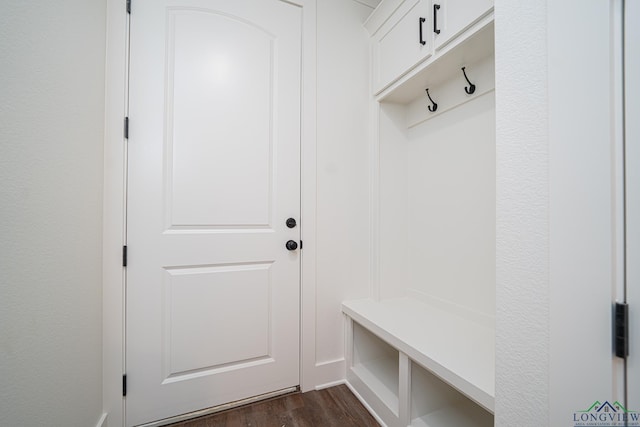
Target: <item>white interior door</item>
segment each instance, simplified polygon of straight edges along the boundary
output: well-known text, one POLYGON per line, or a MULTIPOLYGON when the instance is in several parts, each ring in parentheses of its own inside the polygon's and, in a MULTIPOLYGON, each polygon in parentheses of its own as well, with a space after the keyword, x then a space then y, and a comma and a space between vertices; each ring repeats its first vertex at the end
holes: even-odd
MULTIPOLYGON (((629 356, 627 360, 627 409, 640 413, 640 123, 638 119, 640 115, 640 25, 640 1, 625 1, 625 126, 626 216, 626 266, 627 270, 626 285, 627 302, 629 306, 629 356)), ((635 417, 635 424, 628 425, 640 425, 635 417)))
POLYGON ((138 425, 298 385, 299 381, 299 307, 300 249, 286 249, 286 241, 299 242, 299 226, 285 226, 287 218, 300 219, 300 112, 301 8, 281 0, 133 0, 131 16, 131 39, 128 164, 126 347, 127 392, 126 401, 126 425, 138 425))

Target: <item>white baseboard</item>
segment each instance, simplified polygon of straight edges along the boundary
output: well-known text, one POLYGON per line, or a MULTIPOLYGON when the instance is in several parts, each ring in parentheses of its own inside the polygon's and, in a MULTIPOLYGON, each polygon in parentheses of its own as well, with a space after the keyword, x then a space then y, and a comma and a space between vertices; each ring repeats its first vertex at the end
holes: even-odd
POLYGON ((316 364, 315 368, 314 377, 315 379, 313 389, 325 388, 331 384, 337 383, 346 379, 346 360, 342 358, 339 359, 321 362, 316 364))
POLYGON ((96 427, 106 427, 108 426, 107 421, 107 413, 103 413, 96 425, 96 427))
POLYGON ((356 397, 380 425, 382 427, 387 427, 387 426, 384 422, 376 413, 371 407, 362 397, 348 381, 344 381, 347 386, 356 397))
POLYGON ((346 383, 346 380, 342 379, 341 380, 337 380, 332 382, 324 383, 325 384, 316 385, 315 390, 317 391, 336 386, 341 385, 346 383))

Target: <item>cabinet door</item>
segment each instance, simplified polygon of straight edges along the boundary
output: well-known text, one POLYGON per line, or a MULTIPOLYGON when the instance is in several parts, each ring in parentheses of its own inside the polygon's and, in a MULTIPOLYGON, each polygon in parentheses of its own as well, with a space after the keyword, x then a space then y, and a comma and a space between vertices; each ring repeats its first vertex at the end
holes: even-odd
POLYGON ((430 56, 432 52, 432 24, 428 0, 405 0, 391 17, 373 36, 374 62, 374 89, 377 93, 396 79, 430 56))
POLYGON ((438 50, 443 47, 480 19, 490 13, 493 8, 494 0, 434 0, 431 14, 432 24, 431 28, 434 34, 434 39, 435 49, 438 50))

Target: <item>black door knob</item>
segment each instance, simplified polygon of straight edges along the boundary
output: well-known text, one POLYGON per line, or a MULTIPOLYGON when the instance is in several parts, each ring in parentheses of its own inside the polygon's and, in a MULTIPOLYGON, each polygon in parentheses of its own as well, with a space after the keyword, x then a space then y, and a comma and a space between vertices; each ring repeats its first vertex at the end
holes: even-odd
POLYGON ((297 224, 295 219, 293 218, 288 218, 286 221, 286 226, 289 228, 294 228, 297 224))
POLYGON ((286 242, 286 248, 290 251, 296 250, 298 247, 298 246, 297 242, 293 240, 290 240, 286 242))

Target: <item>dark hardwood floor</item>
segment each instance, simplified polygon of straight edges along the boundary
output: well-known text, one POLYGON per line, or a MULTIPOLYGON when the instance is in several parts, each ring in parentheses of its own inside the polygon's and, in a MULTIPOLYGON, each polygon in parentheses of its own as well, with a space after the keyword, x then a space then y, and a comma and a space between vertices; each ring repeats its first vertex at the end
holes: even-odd
POLYGON ((303 393, 294 393, 264 401, 259 402, 207 416, 174 424, 167 427, 351 427, 376 427, 380 426, 345 385, 341 385, 322 390, 303 393))

